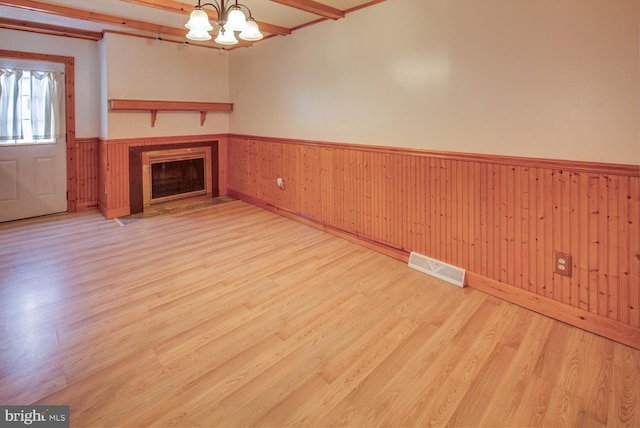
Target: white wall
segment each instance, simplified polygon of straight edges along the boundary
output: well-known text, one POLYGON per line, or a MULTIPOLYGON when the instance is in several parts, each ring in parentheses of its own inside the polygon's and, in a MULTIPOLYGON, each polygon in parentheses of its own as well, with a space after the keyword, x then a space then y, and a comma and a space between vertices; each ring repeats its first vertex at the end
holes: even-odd
POLYGON ((100 127, 100 106, 98 102, 100 94, 100 74, 97 43, 93 41, 54 36, 50 36, 28 32, 0 29, 0 49, 75 57, 75 88, 76 138, 91 138, 99 135, 100 127))
POLYGON ((274 38, 231 53, 231 101, 236 104, 230 119, 231 133, 452 151, 633 164, 640 164, 639 121, 639 2, 635 0, 391 0, 347 15, 346 19, 326 22, 297 31, 291 36, 274 38))
MULTIPOLYGON (((216 50, 167 42, 158 44, 153 40, 107 33, 103 41, 105 54, 103 59, 106 63, 106 97, 102 106, 107 106, 107 99, 132 99, 184 101, 229 102, 229 55, 216 50)), ((228 113, 209 112, 204 126, 200 127, 200 112, 158 112, 155 127, 151 127, 151 116, 149 112, 114 112, 108 111, 108 139, 162 136, 197 135, 228 132, 228 113)))
POLYGON ((107 67, 106 44, 103 39, 98 42, 98 53, 100 73, 99 79, 100 85, 100 95, 98 99, 100 111, 100 138, 104 139, 108 139, 108 105, 106 100, 108 99, 107 84, 107 72, 106 74, 107 67))

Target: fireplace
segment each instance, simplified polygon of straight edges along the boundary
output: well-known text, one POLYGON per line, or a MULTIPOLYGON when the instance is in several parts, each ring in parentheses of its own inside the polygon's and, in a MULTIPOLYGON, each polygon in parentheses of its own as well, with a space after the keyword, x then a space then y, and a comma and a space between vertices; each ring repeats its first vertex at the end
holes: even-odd
POLYGON ((176 197, 193 196, 206 193, 205 186, 205 158, 202 157, 183 160, 178 160, 156 161, 151 164, 151 192, 150 197, 152 203, 176 197))
POLYGON ((197 148, 190 148, 154 151, 142 152, 143 203, 144 207, 154 204, 189 197, 207 195, 211 196, 211 147, 199 147, 197 148))
POLYGON ((218 141, 198 142, 187 144, 167 144, 129 147, 129 170, 130 214, 142 212, 144 208, 154 204, 193 197, 215 197, 219 195, 218 180, 218 141))

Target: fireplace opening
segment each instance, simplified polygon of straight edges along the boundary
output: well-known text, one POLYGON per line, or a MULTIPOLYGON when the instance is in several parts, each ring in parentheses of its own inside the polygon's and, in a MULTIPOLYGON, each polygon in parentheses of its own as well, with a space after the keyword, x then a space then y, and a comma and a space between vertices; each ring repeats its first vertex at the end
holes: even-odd
POLYGON ((151 200, 153 201, 157 199, 194 192, 205 190, 205 158, 157 162, 151 164, 151 200))
POLYGON ((189 148, 151 151, 142 153, 142 165, 143 201, 145 207, 158 203, 166 202, 189 197, 212 195, 212 164, 210 147, 189 148))
MULTIPOLYGON (((188 158, 205 158, 205 195, 196 197, 219 197, 218 176, 218 141, 212 141, 202 142, 162 144, 134 146, 129 148, 129 174, 130 214, 142 213, 151 203, 151 164, 159 161, 178 160, 184 160, 188 158)), ((190 197, 179 195, 174 198, 182 199, 190 197)))

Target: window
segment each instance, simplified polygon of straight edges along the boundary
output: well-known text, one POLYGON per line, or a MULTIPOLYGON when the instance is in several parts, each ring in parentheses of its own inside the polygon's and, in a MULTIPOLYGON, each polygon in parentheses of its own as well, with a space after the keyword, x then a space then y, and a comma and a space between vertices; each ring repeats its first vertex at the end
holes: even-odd
POLYGON ((61 73, 50 71, 41 71, 18 69, 0 68, 0 145, 31 144, 51 144, 56 142, 56 135, 60 134, 61 129, 59 117, 62 85, 61 73))

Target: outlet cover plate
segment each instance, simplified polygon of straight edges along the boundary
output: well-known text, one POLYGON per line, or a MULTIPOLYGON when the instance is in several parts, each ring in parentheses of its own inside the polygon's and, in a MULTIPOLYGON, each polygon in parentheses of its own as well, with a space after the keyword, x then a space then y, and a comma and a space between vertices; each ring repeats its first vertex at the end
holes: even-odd
POLYGON ((570 254, 559 252, 554 252, 554 272, 562 275, 570 277, 572 270, 572 257, 570 254))

